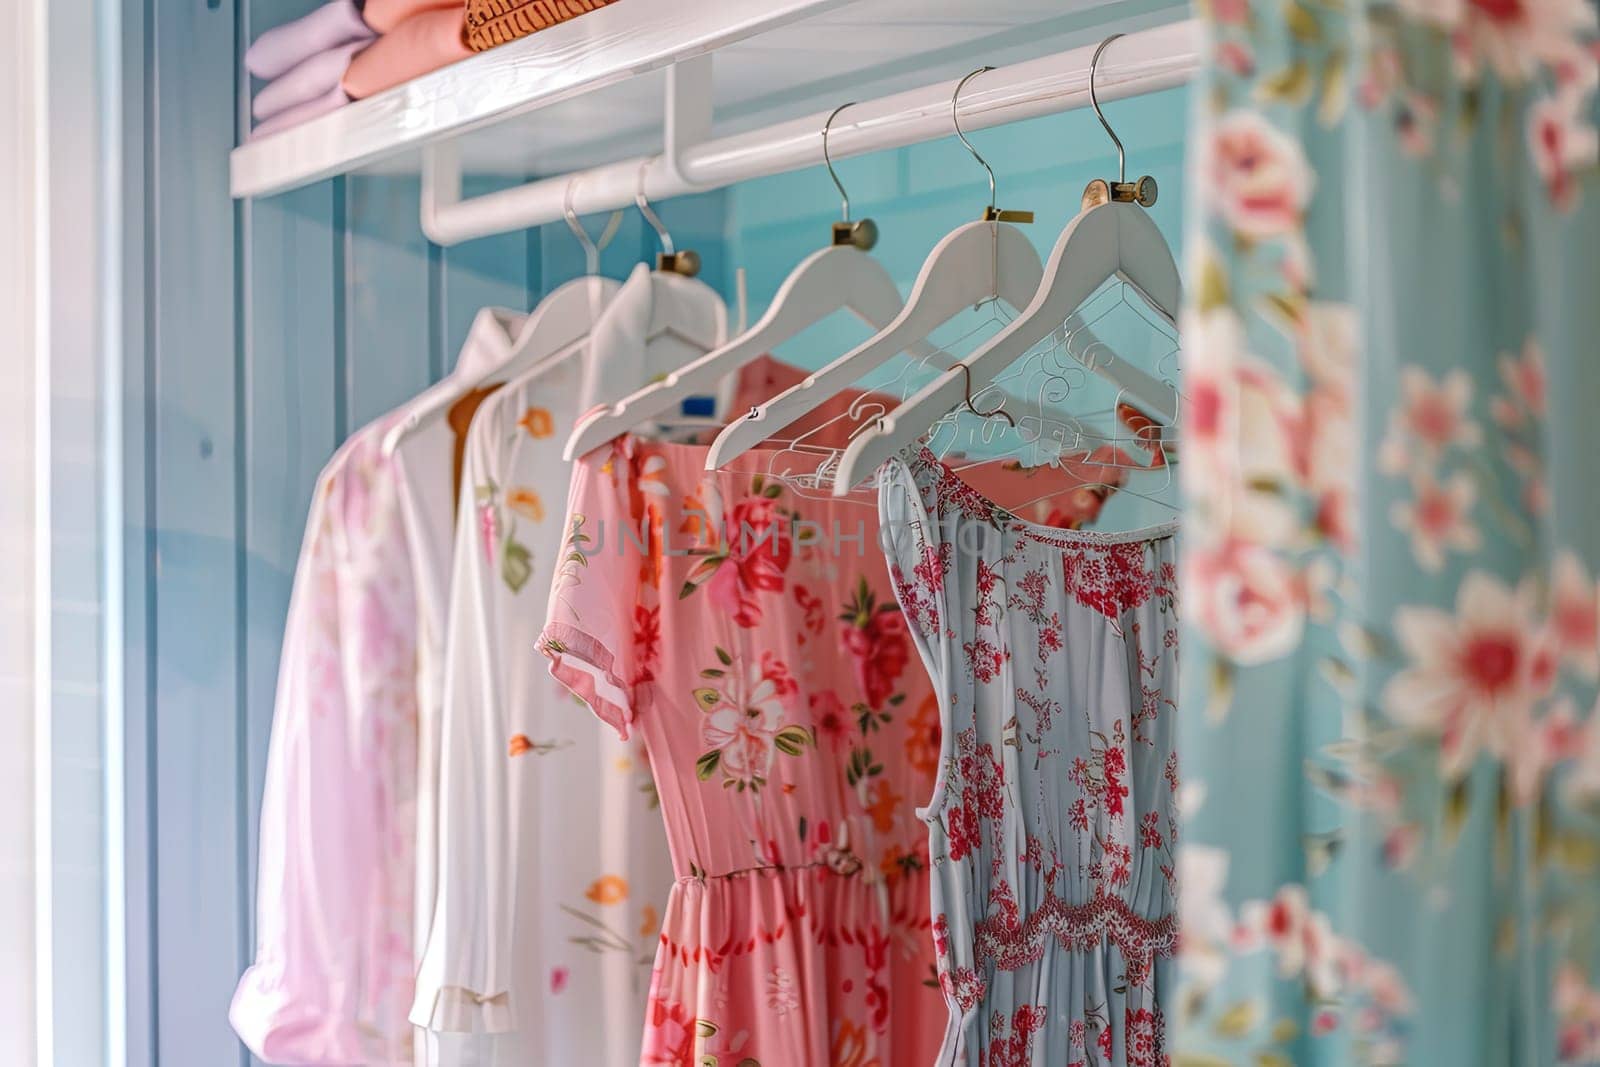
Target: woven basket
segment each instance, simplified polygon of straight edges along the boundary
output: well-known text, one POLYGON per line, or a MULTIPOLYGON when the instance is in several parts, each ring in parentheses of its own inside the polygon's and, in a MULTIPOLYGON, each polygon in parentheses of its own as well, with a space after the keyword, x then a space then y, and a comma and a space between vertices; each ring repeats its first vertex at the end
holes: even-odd
POLYGON ((466 42, 473 51, 482 51, 534 33, 606 5, 614 0, 466 0, 466 42))

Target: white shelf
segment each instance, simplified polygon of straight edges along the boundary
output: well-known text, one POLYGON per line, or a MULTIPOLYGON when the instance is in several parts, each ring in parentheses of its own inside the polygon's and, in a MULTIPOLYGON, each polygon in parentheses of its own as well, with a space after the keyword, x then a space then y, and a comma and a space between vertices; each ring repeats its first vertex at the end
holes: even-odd
POLYGON ((554 28, 494 49, 303 125, 238 147, 231 155, 231 187, 235 197, 266 196, 357 169, 416 170, 422 146, 455 139, 466 172, 526 175, 558 173, 660 150, 664 69, 682 60, 713 52, 714 136, 729 136, 838 105, 955 77, 983 63, 1001 65, 1043 56, 1099 38, 1110 27, 1132 31, 1172 20, 1177 5, 1167 0, 639 0, 623 0, 554 28))

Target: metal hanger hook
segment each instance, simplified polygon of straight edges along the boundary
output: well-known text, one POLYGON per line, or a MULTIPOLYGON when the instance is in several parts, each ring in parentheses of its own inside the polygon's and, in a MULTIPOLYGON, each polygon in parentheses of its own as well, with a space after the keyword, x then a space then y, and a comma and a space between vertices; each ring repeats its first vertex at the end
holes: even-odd
POLYGON ((568 182, 565 192, 563 208, 564 218, 571 231, 584 248, 586 259, 586 274, 598 275, 600 254, 615 236, 622 220, 621 210, 612 213, 597 242, 591 239, 582 226, 573 206, 573 198, 579 178, 575 177, 568 182))
POLYGON ((635 203, 641 213, 657 234, 665 254, 671 257, 676 251, 671 237, 664 224, 647 201, 645 194, 645 177, 651 161, 647 159, 640 166, 637 179, 635 203))
POLYGON ((840 105, 826 119, 822 132, 822 149, 826 168, 841 197, 842 205, 842 221, 850 222, 850 202, 848 194, 833 166, 829 152, 828 139, 831 126, 838 114, 856 103, 852 101, 840 105))
POLYGON ((989 65, 984 65, 967 74, 958 82, 952 95, 951 107, 952 121, 957 137, 973 157, 987 173, 990 195, 989 206, 992 212, 996 205, 996 181, 994 171, 967 138, 960 127, 958 111, 959 96, 966 83, 977 75, 996 69, 989 65))
POLYGON ((1004 399, 993 409, 987 412, 980 411, 974 406, 971 385, 971 370, 967 363, 963 361, 957 364, 963 372, 964 378, 964 402, 967 409, 974 414, 986 419, 998 416, 1002 418, 1015 430, 1017 423, 1009 412, 1005 410, 1004 399))
POLYGON ((1100 43, 1092 57, 1089 74, 1089 93, 1092 109, 1116 148, 1118 157, 1118 183, 1126 183, 1124 146, 1112 128, 1102 111, 1096 94, 1096 73, 1101 56, 1109 44, 1125 34, 1116 33, 1107 37, 1100 43))

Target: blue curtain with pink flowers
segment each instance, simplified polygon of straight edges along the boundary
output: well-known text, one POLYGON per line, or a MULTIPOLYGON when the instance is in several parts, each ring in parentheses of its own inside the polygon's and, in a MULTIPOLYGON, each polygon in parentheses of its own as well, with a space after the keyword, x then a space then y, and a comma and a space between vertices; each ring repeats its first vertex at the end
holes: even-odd
POLYGON ((1416 1064, 1458 1067, 1600 1063, 1600 396, 1600 170, 1597 166, 1597 13, 1591 0, 1198 0, 1208 41, 1191 138, 1182 466, 1186 497, 1181 988, 1167 1008, 1176 1064, 1416 1064))

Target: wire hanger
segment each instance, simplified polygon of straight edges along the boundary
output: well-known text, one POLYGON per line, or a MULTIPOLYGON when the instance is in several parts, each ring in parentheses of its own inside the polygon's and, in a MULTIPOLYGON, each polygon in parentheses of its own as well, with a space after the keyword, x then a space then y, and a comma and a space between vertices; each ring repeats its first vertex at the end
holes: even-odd
MULTIPOLYGON (((1144 207, 1155 198, 1155 182, 1147 176, 1130 184, 1122 168, 1120 143, 1100 110, 1093 89, 1099 56, 1112 37, 1098 48, 1090 72, 1091 102, 1119 150, 1119 176, 1116 183, 1097 178, 1086 188, 1079 214, 1064 229, 1043 269, 1043 278, 1030 302, 1009 325, 976 349, 963 363, 967 370, 945 372, 869 430, 852 441, 841 461, 836 493, 846 492, 971 398, 970 382, 990 383, 1042 341, 1074 327, 1077 311, 1107 281, 1117 277, 1146 303, 1164 324, 1175 330, 1182 286, 1172 252, 1144 207)), ((1127 400, 1157 422, 1171 426, 1177 418, 1177 390, 1124 360, 1083 357, 1069 345, 1068 352, 1085 368, 1112 383, 1127 400)))
MULTIPOLYGON (((832 243, 801 261, 780 286, 765 314, 740 336, 685 365, 579 424, 565 446, 569 460, 680 407, 688 397, 708 394, 732 375, 769 353, 779 345, 840 310, 848 310, 875 329, 887 325, 904 307, 900 291, 882 263, 865 253, 875 245, 879 230, 871 219, 850 220, 849 198, 828 156, 828 134, 834 120, 850 103, 836 108, 822 128, 824 162, 842 198, 842 220, 832 225, 832 243)), ((923 345, 924 355, 933 350, 923 345)))
MULTIPOLYGON (((972 148, 955 121, 956 134, 986 172, 992 197, 980 220, 957 228, 935 246, 922 268, 906 304, 892 322, 872 338, 726 428, 713 442, 708 457, 708 468, 722 467, 797 421, 870 372, 926 340, 937 329, 969 309, 989 304, 1023 307, 1037 287, 1042 265, 1029 239, 996 209, 993 170, 972 148)), ((990 68, 979 68, 958 81, 952 94, 952 116, 958 115, 959 93, 969 80, 990 68)), ((1027 213, 1017 212, 1010 216, 1021 221, 1027 213)))
POLYGON ((620 287, 618 281, 598 276, 600 252, 614 236, 621 221, 621 211, 613 213, 597 246, 582 229, 571 206, 577 177, 567 184, 564 207, 568 225, 585 249, 587 275, 567 282, 548 293, 525 318, 508 347, 468 362, 484 316, 511 316, 492 308, 481 311, 458 364, 442 381, 414 399, 399 422, 387 432, 382 446, 386 455, 391 455, 404 438, 441 416, 463 396, 492 383, 502 383, 580 348, 620 287))

